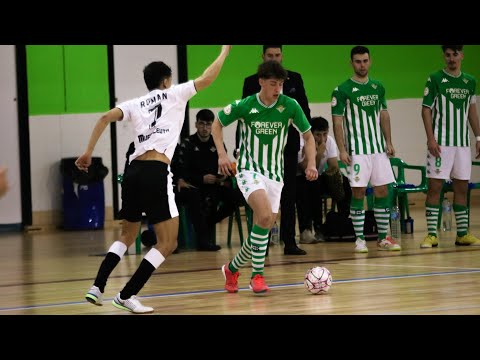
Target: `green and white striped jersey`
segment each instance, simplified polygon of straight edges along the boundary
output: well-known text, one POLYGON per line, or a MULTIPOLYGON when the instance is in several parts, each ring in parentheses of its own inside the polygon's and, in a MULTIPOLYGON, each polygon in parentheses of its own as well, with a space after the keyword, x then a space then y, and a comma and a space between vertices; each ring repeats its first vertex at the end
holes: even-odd
POLYGON ((281 93, 274 105, 266 106, 260 101, 257 93, 228 105, 217 114, 222 126, 228 126, 238 119, 240 127, 240 141, 239 156, 237 166, 238 171, 247 170, 258 172, 272 180, 283 182, 284 171, 283 166, 284 149, 287 141, 289 124, 292 124, 302 134, 308 131, 311 127, 303 111, 297 101, 281 93))
POLYGON ((361 83, 349 79, 337 87, 333 90, 331 107, 332 109, 332 115, 343 116, 344 118, 343 124, 346 150, 351 155, 382 153, 385 152, 385 140, 380 125, 380 112, 387 109, 384 86, 379 82, 371 79, 365 83, 361 83))
POLYGON ((468 116, 470 105, 476 103, 476 81, 474 77, 468 74, 462 72, 459 76, 455 77, 449 74, 445 70, 440 70, 430 75, 426 84, 422 105, 432 109, 432 124, 435 138, 438 144, 444 146, 454 146, 465 147, 470 146, 468 120, 468 116))

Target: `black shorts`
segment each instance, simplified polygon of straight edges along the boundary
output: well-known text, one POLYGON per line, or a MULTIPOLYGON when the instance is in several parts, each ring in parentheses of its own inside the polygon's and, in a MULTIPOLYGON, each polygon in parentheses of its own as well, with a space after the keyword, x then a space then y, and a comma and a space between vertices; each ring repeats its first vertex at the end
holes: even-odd
POLYGON ((178 210, 175 201, 175 196, 173 191, 172 176, 169 165, 160 161, 155 161, 133 160, 128 166, 123 178, 122 185, 122 218, 133 223, 140 221, 144 212, 148 218, 149 224, 153 224, 173 218, 178 216, 178 210))

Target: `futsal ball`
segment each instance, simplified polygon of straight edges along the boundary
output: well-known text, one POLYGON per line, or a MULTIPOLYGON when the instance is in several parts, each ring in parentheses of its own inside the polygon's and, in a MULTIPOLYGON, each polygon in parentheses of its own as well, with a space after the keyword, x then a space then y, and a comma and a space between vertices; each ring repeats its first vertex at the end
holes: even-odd
POLYGON ((327 268, 318 266, 310 269, 306 272, 304 282, 306 288, 310 293, 315 294, 324 294, 328 292, 332 284, 332 277, 330 272, 327 268))

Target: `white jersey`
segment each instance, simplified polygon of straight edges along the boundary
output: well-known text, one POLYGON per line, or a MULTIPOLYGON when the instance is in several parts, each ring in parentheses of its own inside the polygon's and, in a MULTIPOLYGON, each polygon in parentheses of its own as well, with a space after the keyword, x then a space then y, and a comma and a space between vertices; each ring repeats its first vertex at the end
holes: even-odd
POLYGON ((185 83, 173 86, 164 90, 155 89, 144 96, 126 101, 116 106, 123 112, 123 120, 130 121, 134 131, 134 138, 135 152, 128 157, 130 162, 147 151, 154 150, 165 155, 171 160, 175 150, 185 118, 185 111, 187 103, 197 92, 194 85, 194 81, 191 80, 185 83))
MULTIPOLYGON (((326 163, 328 159, 333 158, 338 158, 338 154, 337 147, 336 143, 333 137, 327 134, 326 148, 323 156, 320 162, 317 170, 319 176, 324 172, 326 163)), ((300 149, 298 155, 298 163, 302 162, 305 156, 303 150, 304 144, 304 140, 302 136, 300 138, 300 149)), ((298 173, 297 171, 297 175, 301 175, 298 173)))

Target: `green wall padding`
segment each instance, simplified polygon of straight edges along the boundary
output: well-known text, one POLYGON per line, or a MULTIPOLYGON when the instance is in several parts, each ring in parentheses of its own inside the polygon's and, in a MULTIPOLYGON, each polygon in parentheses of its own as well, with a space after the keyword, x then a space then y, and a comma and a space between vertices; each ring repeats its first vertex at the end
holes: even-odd
POLYGON ((29 45, 26 47, 27 61, 28 97, 29 111, 30 115, 38 115, 61 114, 65 111, 64 63, 63 60, 63 46, 59 45, 29 45))
POLYGON ((108 58, 107 47, 103 45, 90 46, 70 45, 65 45, 65 62, 66 106, 65 113, 92 113, 108 111, 109 107, 108 68, 108 58))
POLYGON ((109 109, 108 58, 107 45, 57 45, 53 46, 35 45, 28 45, 27 50, 27 67, 29 110, 30 115, 43 115, 104 112, 109 109))
MULTIPOLYGON (((425 84, 429 74, 444 67, 443 54, 439 45, 366 45, 370 51, 372 63, 369 73, 371 77, 381 81, 386 89, 387 100, 410 98, 422 98, 425 84)), ((350 50, 355 45, 283 45, 285 67, 301 73, 304 81, 309 103, 321 103, 330 102, 333 89, 352 75, 353 70, 350 64, 350 50)), ((222 107, 241 97, 244 78, 256 72, 257 67, 261 61, 262 45, 239 45, 233 47, 219 76, 212 85, 195 96, 190 102, 190 108, 199 108, 222 107)), ((187 47, 188 71, 188 79, 194 79, 202 74, 203 70, 215 59, 220 50, 220 45, 192 45, 187 47)), ((465 58, 462 65, 462 70, 475 76, 480 82, 480 45, 465 45, 464 50, 465 58)), ((480 94, 480 84, 477 88, 477 94, 480 94)))

